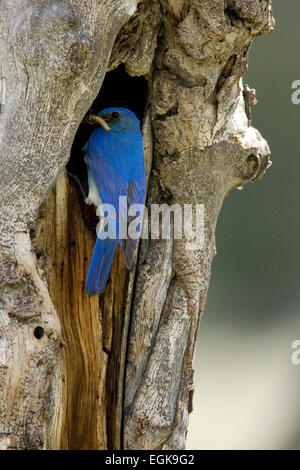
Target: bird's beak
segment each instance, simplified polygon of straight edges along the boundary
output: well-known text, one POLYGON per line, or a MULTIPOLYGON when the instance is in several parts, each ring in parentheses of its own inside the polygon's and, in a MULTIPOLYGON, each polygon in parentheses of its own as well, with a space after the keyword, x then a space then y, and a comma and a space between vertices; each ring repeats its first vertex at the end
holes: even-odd
POLYGON ((101 117, 97 115, 89 115, 87 119, 88 119, 88 121, 97 123, 98 124, 103 127, 106 131, 110 131, 110 128, 107 123, 106 120, 101 117))

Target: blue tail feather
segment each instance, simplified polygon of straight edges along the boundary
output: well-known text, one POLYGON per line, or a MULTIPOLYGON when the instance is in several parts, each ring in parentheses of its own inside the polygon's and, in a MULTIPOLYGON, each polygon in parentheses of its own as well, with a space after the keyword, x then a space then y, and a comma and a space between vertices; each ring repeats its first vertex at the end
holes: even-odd
POLYGON ((92 296, 96 294, 102 295, 104 293, 111 267, 114 255, 117 245, 117 240, 107 238, 103 240, 97 238, 89 268, 89 269, 86 281, 86 290, 88 295, 92 296))

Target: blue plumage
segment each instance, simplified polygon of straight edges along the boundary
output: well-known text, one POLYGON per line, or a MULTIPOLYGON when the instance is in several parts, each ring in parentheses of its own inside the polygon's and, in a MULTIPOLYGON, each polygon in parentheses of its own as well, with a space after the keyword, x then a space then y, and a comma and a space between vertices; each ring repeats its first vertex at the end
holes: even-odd
MULTIPOLYGON (((144 204, 145 194, 145 174, 142 137, 139 122, 134 113, 125 108, 107 108, 97 114, 106 121, 111 131, 100 128, 96 129, 92 134, 85 148, 86 153, 85 160, 88 167, 89 193, 87 203, 93 203, 97 208, 101 204, 111 204, 115 210, 116 219, 108 217, 108 225, 116 225, 116 239, 107 238, 100 240, 101 236, 105 231, 105 227, 101 227, 94 249, 86 282, 86 289, 89 296, 100 294, 104 292, 116 248, 119 242, 122 249, 126 266, 129 270, 132 266, 134 255, 138 240, 133 238, 121 239, 120 226, 128 226, 128 219, 127 209, 133 204, 144 204), (127 208, 124 202, 119 204, 119 196, 127 196, 127 208)), ((126 202, 124 198, 120 200, 126 202)))

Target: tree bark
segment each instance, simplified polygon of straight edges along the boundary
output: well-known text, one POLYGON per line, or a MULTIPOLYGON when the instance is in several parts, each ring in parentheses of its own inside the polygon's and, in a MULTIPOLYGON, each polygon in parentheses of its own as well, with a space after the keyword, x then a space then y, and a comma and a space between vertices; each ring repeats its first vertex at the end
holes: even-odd
POLYGON ((1 141, 0 206, 0 447, 4 449, 184 449, 193 392, 193 353, 198 325, 207 294, 211 262, 215 252, 215 225, 224 198, 231 189, 261 178, 269 163, 269 146, 249 121, 253 93, 243 86, 241 77, 246 71, 250 45, 254 37, 273 30, 270 0, 154 0, 50 1, 4 0, 0 5, 1 141), (147 208, 154 204, 204 204, 204 244, 200 250, 187 250, 188 240, 141 240, 136 272, 127 273, 119 250, 116 254, 104 298, 88 298, 83 287, 95 238, 90 212, 64 170, 78 126, 98 93, 106 72, 123 63, 129 76, 146 76, 148 87, 143 130, 146 165, 149 184, 147 208))

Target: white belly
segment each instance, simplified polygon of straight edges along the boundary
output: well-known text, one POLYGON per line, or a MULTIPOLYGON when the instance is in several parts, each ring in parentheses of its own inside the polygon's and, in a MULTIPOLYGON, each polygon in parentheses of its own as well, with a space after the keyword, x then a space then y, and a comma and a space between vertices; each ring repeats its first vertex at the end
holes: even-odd
POLYGON ((97 209, 98 207, 98 206, 102 204, 102 202, 95 183, 94 179, 90 170, 88 172, 88 179, 89 191, 88 196, 85 201, 88 205, 94 204, 97 209))

